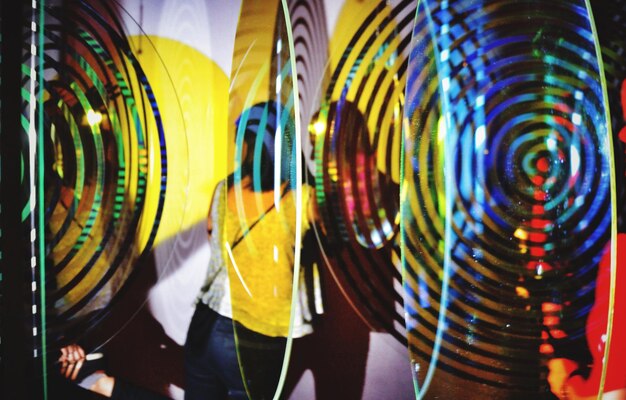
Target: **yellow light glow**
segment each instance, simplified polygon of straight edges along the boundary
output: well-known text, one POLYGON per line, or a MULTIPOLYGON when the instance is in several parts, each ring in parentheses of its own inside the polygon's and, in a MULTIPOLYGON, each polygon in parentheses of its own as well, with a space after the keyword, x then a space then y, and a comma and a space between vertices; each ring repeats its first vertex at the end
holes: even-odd
POLYGON ((326 130, 326 123, 320 119, 313 124, 313 130, 316 135, 320 135, 324 133, 326 130))
POLYGON ((517 286, 515 289, 518 296, 524 298, 524 299, 528 299, 530 296, 530 295, 529 291, 525 288, 521 286, 517 286))
POLYGON ((514 236, 519 239, 523 240, 527 240, 528 238, 528 232, 520 228, 519 228, 514 232, 514 236))

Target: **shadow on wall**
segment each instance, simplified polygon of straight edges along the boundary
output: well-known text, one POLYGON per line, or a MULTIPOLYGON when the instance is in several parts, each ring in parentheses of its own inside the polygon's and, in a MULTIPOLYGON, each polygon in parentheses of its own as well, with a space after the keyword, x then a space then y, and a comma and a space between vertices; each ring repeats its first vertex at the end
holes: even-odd
MULTIPOLYGON (((113 327, 124 326, 106 345, 104 350, 109 360, 110 373, 137 385, 174 398, 181 398, 184 389, 183 366, 183 345, 189 321, 193 312, 193 302, 204 276, 208 254, 204 252, 207 224, 203 221, 161 245, 138 268, 137 274, 124 292, 117 307, 105 323, 101 332, 114 332, 113 327), (169 309, 174 302, 179 308, 178 319, 172 320, 174 309, 169 309), (145 302, 150 295, 150 304, 145 302), (191 267, 194 271, 183 271, 191 267), (195 263, 189 261, 195 257, 195 263)), ((326 268, 320 270, 325 312, 318 320, 313 334, 295 340, 283 398, 290 396, 306 369, 314 374, 315 388, 314 393, 307 393, 311 399, 359 399, 363 397, 370 331, 354 312, 341 293, 326 268)))
MULTIPOLYGON (((369 346, 369 329, 365 324, 355 313, 339 290, 328 269, 325 267, 320 269, 321 281, 324 304, 324 312, 314 326, 314 332, 310 335, 294 340, 284 395, 291 396, 295 400, 294 391, 305 371, 310 370, 314 380, 314 393, 307 393, 307 399, 361 399, 363 395, 369 346)), ((298 390, 297 400, 304 400, 298 390)))
POLYGON ((327 267, 320 268, 321 282, 324 300, 324 313, 314 325, 315 330, 313 334, 294 340, 293 348, 283 397, 292 400, 323 400, 327 399, 366 400, 382 399, 411 400, 415 398, 407 348, 389 334, 373 332, 354 311, 340 290, 327 267))
MULTIPOLYGON (((202 221, 191 228, 164 242, 136 266, 136 274, 120 294, 119 302, 97 332, 89 340, 92 344, 106 343, 102 350, 107 355, 110 374, 133 384, 176 399, 182 399, 184 394, 183 345, 193 310, 193 302, 203 280, 209 255, 206 234, 206 222, 202 221)), ((412 398, 411 377, 406 361, 409 357, 401 350, 394 352, 384 340, 375 342, 370 340, 371 331, 356 314, 342 294, 327 267, 321 267, 320 271, 325 313, 316 321, 314 334, 294 340, 293 348, 283 398, 296 400, 335 399, 353 400, 392 396, 399 399, 412 398), (313 375, 314 385, 302 384, 301 377, 313 375)), ((390 338, 396 348, 403 347, 390 338)))
POLYGON ((139 386, 167 396, 180 397, 184 386, 183 369, 183 346, 187 328, 193 312, 193 302, 204 277, 209 255, 206 234, 206 221, 203 220, 190 228, 163 242, 135 266, 137 272, 120 295, 119 302, 108 318, 103 322, 98 336, 90 338, 93 343, 106 343, 102 350, 107 355, 110 374, 139 386))

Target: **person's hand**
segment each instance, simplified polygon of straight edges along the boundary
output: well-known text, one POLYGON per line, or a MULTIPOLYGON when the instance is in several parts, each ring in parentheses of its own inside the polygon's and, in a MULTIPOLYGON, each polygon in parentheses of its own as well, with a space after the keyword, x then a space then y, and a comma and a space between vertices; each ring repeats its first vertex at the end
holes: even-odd
POLYGON ((568 399, 570 394, 569 389, 568 380, 571 374, 578 366, 578 364, 572 360, 564 358, 554 358, 548 361, 548 367, 549 373, 547 379, 551 389, 552 393, 560 399, 568 399))
POLYGON ((85 361, 86 356, 84 350, 79 345, 74 344, 63 347, 61 350, 61 355, 58 361, 61 365, 61 373, 63 376, 72 380, 75 380, 77 376, 85 361))

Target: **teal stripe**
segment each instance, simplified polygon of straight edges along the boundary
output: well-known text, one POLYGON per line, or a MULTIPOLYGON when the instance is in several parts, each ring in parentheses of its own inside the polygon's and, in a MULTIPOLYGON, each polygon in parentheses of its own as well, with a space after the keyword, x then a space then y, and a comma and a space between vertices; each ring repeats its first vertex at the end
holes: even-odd
POLYGON ((44 218, 45 214, 44 195, 44 171, 43 167, 44 163, 44 96, 44 82, 43 78, 44 74, 43 62, 44 46, 44 12, 45 0, 38 0, 38 15, 39 19, 38 28, 38 80, 39 90, 37 99, 38 105, 38 122, 37 126, 38 136, 38 217, 39 243, 39 276, 41 324, 42 368, 43 399, 48 400, 47 348, 46 301, 46 281, 45 277, 46 273, 45 262, 45 223, 44 218))

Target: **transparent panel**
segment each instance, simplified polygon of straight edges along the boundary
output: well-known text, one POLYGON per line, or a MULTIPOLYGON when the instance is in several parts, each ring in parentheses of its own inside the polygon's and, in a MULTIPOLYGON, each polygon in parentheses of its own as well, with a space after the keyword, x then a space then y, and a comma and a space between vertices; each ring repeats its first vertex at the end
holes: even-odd
POLYGON ((328 84, 322 88, 324 94, 320 110, 311 126, 315 147, 315 188, 320 224, 319 235, 321 249, 335 279, 355 311, 372 330, 390 332, 399 342, 406 343, 402 302, 399 230, 399 203, 400 153, 406 70, 415 6, 414 2, 397 2, 393 4, 383 1, 363 4, 344 5, 344 19, 339 24, 333 38, 334 50, 330 55, 328 84))
POLYGON ((585 366, 603 358, 587 345, 591 329, 606 333, 607 309, 602 316, 594 315, 595 292, 602 287, 598 277, 599 266, 607 260, 614 208, 611 198, 612 150, 595 39, 585 1, 419 1, 413 36, 413 48, 408 69, 402 184, 402 247, 409 346, 417 396, 423 398, 467 396, 468 391, 481 398, 549 398, 562 395, 555 360, 568 359, 584 368, 580 376, 588 385, 578 395, 597 395, 603 370, 601 363, 591 372, 585 366))
POLYGON ((145 41, 141 66, 133 43, 120 24, 124 11, 109 1, 50 1, 45 8, 42 127, 43 153, 41 171, 43 179, 45 212, 43 226, 45 236, 47 333, 51 363, 57 360, 60 346, 79 342, 87 352, 96 351, 120 329, 119 325, 103 327, 102 322, 115 306, 133 275, 146 261, 153 247, 181 230, 183 216, 181 199, 188 183, 187 142, 179 104, 167 72, 150 41, 145 41), (176 155, 180 157, 173 163, 166 147, 167 134, 177 136, 176 155), (168 98, 168 106, 162 109, 159 100, 168 98), (174 177, 176 190, 168 192, 174 177), (167 118, 160 117, 163 110, 168 111, 167 118))
MULTIPOLYGON (((590 2, 601 49, 611 120, 615 166, 615 182, 617 238, 615 248, 616 252, 615 265, 611 265, 610 253, 606 253, 600 264, 596 285, 594 306, 591 312, 594 316, 595 324, 587 323, 587 345, 593 352, 593 362, 590 366, 591 374, 587 380, 574 376, 568 383, 573 389, 574 393, 592 392, 601 376, 602 367, 605 356, 604 351, 608 350, 608 360, 605 364, 605 371, 603 392, 608 395, 615 395, 624 389, 622 361, 626 355, 625 339, 626 335, 626 303, 624 299, 626 292, 625 270, 626 264, 626 214, 626 131, 624 127, 626 123, 626 96, 624 79, 626 74, 626 2, 619 0, 612 2, 590 2), (611 312, 613 316, 611 334, 607 336, 603 326, 611 312), (614 287, 611 286, 611 278, 614 278, 614 287)), ((561 364, 571 367, 572 363, 565 358, 561 364)))
POLYGON ((301 186, 300 139, 297 132, 297 95, 294 78, 291 27, 286 18, 286 2, 269 2, 243 1, 235 43, 229 110, 229 176, 223 191, 224 203, 222 218, 224 248, 222 256, 228 269, 230 296, 239 362, 247 393, 250 399, 268 399, 278 395, 282 386, 281 373, 288 363, 288 337, 305 335, 312 328, 303 321, 299 302, 291 303, 295 297, 302 235, 308 228, 308 208, 311 191, 301 186))

